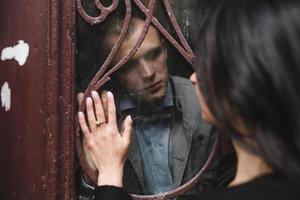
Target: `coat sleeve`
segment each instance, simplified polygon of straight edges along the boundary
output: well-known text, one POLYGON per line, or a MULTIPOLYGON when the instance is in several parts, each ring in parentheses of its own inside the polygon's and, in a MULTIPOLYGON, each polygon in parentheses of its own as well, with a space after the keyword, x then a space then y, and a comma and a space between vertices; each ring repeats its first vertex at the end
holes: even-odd
POLYGON ((100 186, 95 188, 95 200, 132 200, 132 197, 128 194, 130 193, 126 192, 123 188, 112 186, 100 186))

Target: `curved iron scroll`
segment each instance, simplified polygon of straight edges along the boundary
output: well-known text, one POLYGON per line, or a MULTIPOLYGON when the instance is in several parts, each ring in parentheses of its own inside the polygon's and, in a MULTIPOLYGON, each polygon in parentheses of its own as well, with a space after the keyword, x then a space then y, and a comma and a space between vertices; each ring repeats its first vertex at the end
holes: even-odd
POLYGON ((119 2, 118 0, 114 0, 112 1, 112 5, 108 7, 103 6, 103 5, 101 2, 101 0, 95 0, 95 4, 96 6, 101 12, 100 16, 96 17, 92 17, 90 16, 84 11, 81 0, 78 0, 77 3, 77 9, 79 13, 84 20, 88 22, 92 25, 95 25, 100 23, 104 21, 107 17, 109 15, 115 11, 117 7, 119 2))
MULTIPOLYGON (((131 57, 135 54, 142 43, 150 26, 153 25, 178 51, 192 66, 193 64, 193 60, 195 56, 193 52, 180 29, 172 10, 169 0, 162 0, 170 21, 179 39, 180 43, 174 39, 170 33, 164 28, 155 16, 153 16, 154 11, 157 0, 149 0, 148 8, 139 0, 124 0, 125 2, 126 12, 121 31, 116 43, 103 64, 100 69, 93 78, 85 92, 83 99, 79 108, 79 111, 84 111, 86 98, 91 95, 91 91, 100 89, 109 79, 111 75, 125 65, 131 57), (132 4, 135 4, 146 17, 142 32, 139 38, 126 56, 121 59, 118 63, 109 70, 108 69, 111 64, 114 57, 125 39, 126 34, 128 30, 130 21, 132 16, 132 4)), ((186 191, 193 187, 198 182, 202 179, 204 173, 210 165, 216 153, 218 138, 217 137, 210 155, 204 166, 196 176, 184 185, 174 190, 162 195, 132 195, 134 199, 164 199, 173 197, 186 191)), ((112 0, 110 7, 104 7, 100 0, 95 0, 96 7, 101 11, 99 16, 95 17, 89 16, 85 11, 82 5, 82 0, 77 0, 77 9, 79 14, 85 21, 92 25, 96 25, 101 23, 106 20, 108 16, 116 10, 119 4, 119 0, 112 0)), ((76 137, 75 138, 77 153, 80 165, 81 165, 85 174, 95 183, 97 182, 97 174, 89 168, 84 157, 81 143, 80 130, 77 119, 76 137)))
MULTIPOLYGON (((153 16, 156 0, 150 0, 149 7, 149 11, 146 17, 145 23, 143 27, 143 30, 140 37, 134 45, 130 52, 115 65, 112 69, 105 73, 105 72, 111 63, 117 51, 120 47, 124 39, 128 29, 130 19, 131 19, 131 0, 125 0, 126 10, 126 14, 121 33, 121 35, 119 36, 117 44, 113 47, 108 57, 100 69, 90 83, 85 93, 81 104, 78 111, 84 111, 86 98, 91 95, 91 91, 96 90, 106 83, 110 79, 109 75, 116 71, 120 68, 134 55, 144 39, 148 29, 150 27, 151 17, 153 16)), ((84 158, 81 146, 80 137, 80 130, 77 124, 76 137, 76 147, 79 161, 84 171, 95 184, 97 181, 97 174, 89 169, 84 158)))

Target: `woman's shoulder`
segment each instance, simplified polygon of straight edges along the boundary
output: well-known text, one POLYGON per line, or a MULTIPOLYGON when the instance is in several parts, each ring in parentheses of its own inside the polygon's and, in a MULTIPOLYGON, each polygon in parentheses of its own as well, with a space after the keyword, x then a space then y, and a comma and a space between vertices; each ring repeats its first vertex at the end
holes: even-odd
POLYGON ((220 190, 213 193, 208 194, 204 194, 200 199, 211 200, 262 200, 268 199, 277 200, 300 200, 300 192, 298 188, 298 184, 295 183, 277 174, 268 174, 270 175, 265 175, 257 178, 247 183, 232 187, 220 190))
MULTIPOLYGON (((300 191, 298 188, 299 184, 291 181, 278 174, 269 174, 257 178, 247 183, 232 187, 219 190, 212 193, 208 193, 194 196, 190 196, 189 200, 246 200, 263 200, 267 199, 278 200, 300 200, 300 191)), ((96 200, 100 199, 103 200, 131 200, 132 198, 124 189, 112 186, 102 186, 96 188, 95 193, 96 200)))

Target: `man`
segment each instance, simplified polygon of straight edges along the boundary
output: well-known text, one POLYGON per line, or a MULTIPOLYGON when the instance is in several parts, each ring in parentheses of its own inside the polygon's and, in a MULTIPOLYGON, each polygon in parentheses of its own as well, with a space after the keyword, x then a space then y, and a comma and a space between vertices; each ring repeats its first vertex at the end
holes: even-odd
MULTIPOLYGON (((133 130, 128 159, 125 165, 123 183, 126 190, 132 193, 141 194, 156 194, 172 190, 190 180, 200 169, 206 161, 209 155, 213 144, 215 140, 215 132, 212 127, 204 122, 201 118, 201 113, 192 83, 186 79, 177 77, 169 76, 167 62, 167 51, 158 31, 151 25, 145 38, 138 50, 135 54, 123 68, 114 75, 108 89, 112 91, 116 98, 117 113, 119 121, 122 121, 127 115, 131 115, 133 119, 133 130)), ((141 34, 144 23, 143 19, 133 18, 131 22, 129 30, 125 40, 112 63, 113 66, 126 56, 134 45, 141 34)), ((216 188, 221 180, 217 177, 220 171, 218 166, 220 159, 220 155, 218 155, 209 171, 206 174, 206 178, 195 187, 190 193, 216 188)), ((115 22, 118 24, 108 27, 103 45, 108 49, 112 48, 115 43, 120 32, 121 22, 115 22)), ((80 177, 77 189, 77 198, 87 196, 92 193, 92 185, 87 184, 87 181, 80 177)), ((226 176, 225 181, 226 179, 231 176, 226 176)))

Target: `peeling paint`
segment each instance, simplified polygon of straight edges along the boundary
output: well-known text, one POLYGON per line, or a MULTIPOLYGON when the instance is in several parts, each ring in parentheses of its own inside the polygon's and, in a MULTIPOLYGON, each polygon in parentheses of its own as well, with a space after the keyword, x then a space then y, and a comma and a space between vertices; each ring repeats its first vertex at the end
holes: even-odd
POLYGON ((7 82, 6 82, 2 85, 1 92, 1 101, 2 107, 6 108, 5 109, 5 111, 9 111, 11 107, 11 91, 7 82))
POLYGON ((18 63, 20 66, 24 65, 26 61, 29 54, 29 45, 22 40, 19 40, 17 45, 16 45, 12 47, 7 47, 2 50, 1 55, 1 59, 2 61, 15 59, 18 63))

